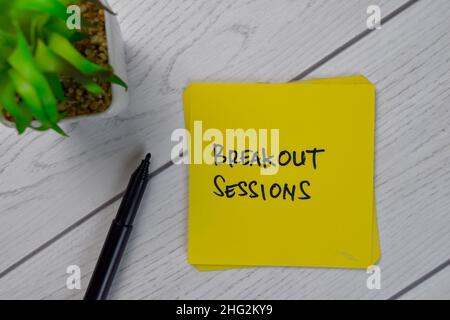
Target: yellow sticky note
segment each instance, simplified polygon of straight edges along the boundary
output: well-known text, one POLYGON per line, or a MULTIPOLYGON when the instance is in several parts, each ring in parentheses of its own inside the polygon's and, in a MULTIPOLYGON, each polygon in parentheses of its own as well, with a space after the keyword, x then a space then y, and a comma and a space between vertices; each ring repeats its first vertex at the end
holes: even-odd
MULTIPOLYGON (((380 254, 373 191, 374 95, 374 86, 363 77, 349 77, 338 79, 315 80, 288 84, 193 84, 185 91, 184 98, 187 128, 194 132, 193 121, 201 121, 203 131, 214 128, 224 133, 229 128, 256 129, 279 129, 279 148, 286 157, 306 154, 306 159, 299 157, 301 165, 289 164, 280 167, 275 175, 262 175, 260 165, 192 164, 190 168, 189 199, 189 261, 203 271, 240 266, 304 266, 365 268, 378 260, 380 254)), ((203 141, 202 146, 210 143, 203 141)))
MULTIPOLYGON (((377 220, 376 210, 374 207, 373 218, 373 235, 372 254, 372 258, 373 264, 379 260, 381 253, 379 239, 378 223, 377 220)), ((208 265, 195 265, 196 268, 201 271, 217 271, 231 269, 251 267, 252 266, 226 265, 208 265)), ((328 266, 331 267, 333 266, 328 266)))

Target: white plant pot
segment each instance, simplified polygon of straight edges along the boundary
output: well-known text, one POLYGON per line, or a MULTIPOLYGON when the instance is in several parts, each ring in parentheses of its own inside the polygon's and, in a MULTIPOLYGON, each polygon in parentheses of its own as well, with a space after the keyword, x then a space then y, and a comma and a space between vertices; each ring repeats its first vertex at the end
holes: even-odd
MULTIPOLYGON (((117 17, 105 11, 105 27, 107 42, 109 59, 109 63, 113 68, 114 72, 126 83, 128 83, 126 71, 125 50, 117 17)), ((110 106, 103 112, 90 115, 85 115, 61 119, 60 124, 64 124, 76 122, 83 119, 100 119, 109 118, 117 115, 126 109, 128 105, 128 95, 126 90, 122 87, 115 84, 111 84, 112 97, 110 106)), ((5 126, 15 128, 15 124, 0 116, 0 122, 4 124, 5 126)), ((109 7, 106 1, 102 1, 105 5, 109 7)))

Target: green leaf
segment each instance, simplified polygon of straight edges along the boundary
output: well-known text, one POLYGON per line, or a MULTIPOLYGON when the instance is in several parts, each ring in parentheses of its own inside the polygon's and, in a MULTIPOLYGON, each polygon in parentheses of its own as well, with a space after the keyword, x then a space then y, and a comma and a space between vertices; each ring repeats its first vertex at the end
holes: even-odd
POLYGON ((15 0, 14 3, 16 9, 23 10, 35 11, 54 16, 64 20, 67 18, 67 14, 66 7, 60 1, 56 0, 15 0))
POLYGON ((82 74, 73 67, 73 66, 56 54, 51 50, 41 41, 39 41, 36 50, 34 58, 36 64, 40 70, 46 73, 53 73, 61 75, 64 74, 73 77, 74 74, 80 75, 82 74))
POLYGON ((11 65, 29 84, 33 86, 39 97, 42 103, 43 110, 47 115, 51 123, 55 123, 58 119, 58 111, 57 102, 49 85, 45 76, 39 69, 35 63, 31 52, 24 36, 20 32, 18 35, 17 47, 11 55, 8 60, 11 65))
POLYGON ((42 40, 38 40, 34 58, 37 65, 43 72, 54 73, 59 73, 63 71, 63 66, 62 59, 57 56, 46 46, 42 40))
POLYGON ((91 93, 96 94, 98 95, 103 93, 103 90, 101 86, 96 83, 92 81, 81 81, 81 83, 86 90, 91 93))
MULTIPOLYGON (((96 94, 100 94, 104 92, 101 87, 88 77, 79 72, 78 70, 58 56, 56 55, 41 41, 38 44, 35 56, 36 63, 44 72, 53 73, 63 74, 69 76, 74 79, 80 83, 90 92, 96 94)), ((100 73, 98 76, 102 78, 100 73)))
POLYGON ((114 74, 113 76, 108 79, 111 82, 121 86, 125 88, 125 90, 128 90, 128 86, 121 78, 114 74))
POLYGON ((14 49, 16 44, 16 39, 14 35, 4 31, 0 29, 0 69, 4 69, 6 61, 9 56, 14 49))
POLYGON ((15 37, 14 35, 10 33, 0 29, 0 48, 5 48, 3 47, 12 48, 10 49, 14 48, 16 42, 15 37))
POLYGON ((88 33, 84 32, 75 32, 69 39, 72 43, 77 42, 86 39, 89 37, 88 33))
POLYGON ((55 73, 48 73, 47 72, 46 77, 55 96, 59 101, 64 101, 65 99, 64 91, 61 82, 59 75, 55 73))
POLYGON ((74 79, 79 83, 82 84, 85 89, 90 92, 94 94, 101 94, 103 93, 103 89, 96 83, 90 78, 82 74, 77 70, 75 69, 70 66, 64 70, 64 73, 74 79))
POLYGON ((12 80, 15 89, 26 104, 30 110, 33 116, 43 124, 50 124, 50 122, 42 107, 41 100, 40 102, 39 96, 32 86, 16 71, 13 68, 8 71, 9 76, 12 80))
POLYGON ((32 48, 36 48, 37 42, 41 36, 43 26, 47 23, 49 19, 49 15, 40 15, 34 14, 29 17, 30 21, 29 22, 29 30, 30 28, 28 39, 29 39, 29 43, 32 48))
POLYGON ((64 132, 65 131, 56 124, 54 124, 51 126, 51 130, 52 129, 58 133, 63 136, 68 137, 68 135, 64 132))
POLYGON ((96 73, 105 70, 102 67, 90 61, 80 54, 67 39, 56 33, 52 33, 49 38, 48 47, 55 53, 59 56, 64 59, 78 69, 82 73, 86 75, 93 75, 96 73))
POLYGON ((70 137, 64 132, 65 131, 56 124, 52 125, 47 125, 41 124, 38 126, 36 126, 32 124, 33 125, 30 125, 31 128, 37 131, 44 132, 42 131, 47 131, 48 129, 52 129, 63 136, 68 137, 70 137))
POLYGON ((32 118, 31 114, 28 112, 26 108, 21 108, 17 102, 15 93, 13 85, 9 82, 9 78, 4 74, 1 75, 2 80, 0 80, 0 103, 5 109, 14 119, 18 133, 20 134, 24 132, 30 125, 32 118))
POLYGON ((71 30, 67 27, 66 20, 59 19, 55 18, 50 18, 52 19, 49 19, 44 27, 46 31, 46 35, 47 35, 53 32, 59 34, 70 41, 71 42, 76 42, 79 37, 78 35, 76 34, 81 33, 76 30, 71 30))

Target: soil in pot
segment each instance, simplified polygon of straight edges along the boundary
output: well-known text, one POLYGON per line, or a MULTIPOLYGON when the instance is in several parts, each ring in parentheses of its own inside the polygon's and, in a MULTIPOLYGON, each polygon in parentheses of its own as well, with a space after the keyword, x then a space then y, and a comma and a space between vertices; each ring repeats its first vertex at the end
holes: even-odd
MULTIPOLYGON (((104 112, 110 106, 112 97, 110 82, 99 81, 98 79, 94 79, 102 88, 105 94, 97 95, 88 92, 78 83, 73 79, 66 77, 62 77, 62 83, 65 93, 66 100, 59 106, 60 111, 68 117, 74 117, 83 115, 87 115, 104 112)), ((87 33, 88 37, 76 43, 75 46, 82 54, 90 60, 100 65, 104 66, 108 66, 108 51, 105 27, 105 14, 103 9, 100 9, 92 3, 82 3, 80 5, 82 16, 93 24, 88 28, 82 28, 81 31, 87 33)))

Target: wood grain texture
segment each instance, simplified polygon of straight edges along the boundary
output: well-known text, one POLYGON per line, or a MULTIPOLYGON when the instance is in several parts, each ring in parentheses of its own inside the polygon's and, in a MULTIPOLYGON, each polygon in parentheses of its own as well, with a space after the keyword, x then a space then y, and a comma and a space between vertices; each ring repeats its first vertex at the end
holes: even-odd
POLYGON ((405 300, 450 300, 450 267, 448 267, 436 274, 431 278, 424 282, 420 284, 412 290, 408 292, 404 295, 399 298, 405 300))
POLYGON ((43 134, 30 132, 18 138, 12 130, 0 127, 0 201, 1 205, 0 242, 0 272, 5 270, 109 199, 123 190, 133 166, 146 150, 154 153, 154 169, 165 163, 170 159, 170 134, 173 129, 184 126, 180 94, 190 80, 228 81, 286 81, 365 29, 366 7, 370 4, 379 3, 385 16, 406 1, 371 1, 349 0, 344 2, 335 0, 303 1, 250 1, 174 0, 170 1, 116 0, 111 2, 119 18, 127 50, 128 70, 131 97, 129 111, 113 119, 84 121, 65 127, 71 138, 67 139, 50 132, 43 134))
MULTIPOLYGON (((450 3, 442 1, 423 1, 377 33, 372 34, 363 42, 357 44, 345 53, 317 70, 313 75, 319 77, 330 74, 341 75, 362 72, 377 85, 376 168, 376 192, 382 252, 382 258, 379 264, 382 270, 384 292, 390 294, 398 290, 398 282, 407 285, 450 258, 450 139, 450 35, 444 30, 450 28, 450 3), (389 33, 395 28, 396 37, 390 38, 389 33), (401 25, 413 22, 418 24, 414 27, 401 25), (371 51, 370 59, 363 55, 371 51)), ((379 296, 372 292, 366 297, 379 296)))
MULTIPOLYGON (((187 178, 186 167, 173 166, 151 181, 151 190, 143 205, 141 214, 111 293, 111 298, 189 298, 228 299, 371 298, 388 298, 450 257, 450 132, 450 61, 448 53, 450 48, 449 24, 450 18, 450 2, 442 1, 421 1, 415 6, 314 72, 310 77, 329 76, 363 73, 377 85, 376 187, 382 254, 380 265, 382 272, 382 289, 370 291, 366 287, 367 274, 363 271, 353 270, 290 268, 253 268, 215 272, 198 272, 186 262, 187 178)), ((70 291, 65 288, 66 267, 71 264, 78 264, 83 270, 83 284, 85 288, 110 222, 116 210, 116 202, 0 280, 0 298, 80 298, 84 291, 70 291)), ((435 276, 445 277, 440 282, 449 278, 445 270, 435 276)), ((432 285, 433 277, 420 286, 432 285)))

